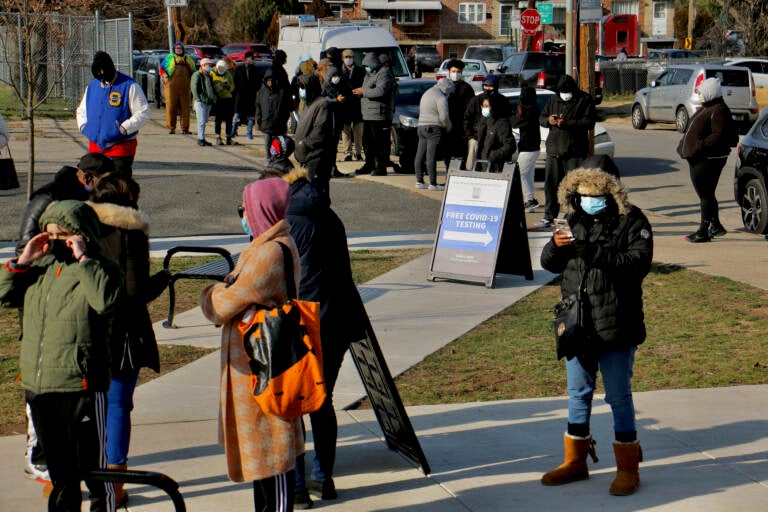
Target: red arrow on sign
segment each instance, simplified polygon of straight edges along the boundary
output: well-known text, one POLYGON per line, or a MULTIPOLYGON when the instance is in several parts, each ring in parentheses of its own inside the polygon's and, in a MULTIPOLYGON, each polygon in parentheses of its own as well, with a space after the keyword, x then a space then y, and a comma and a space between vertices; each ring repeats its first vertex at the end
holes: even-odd
POLYGON ((521 13, 520 18, 520 24, 523 30, 524 35, 533 35, 540 25, 541 19, 539 12, 533 9, 527 9, 521 13))

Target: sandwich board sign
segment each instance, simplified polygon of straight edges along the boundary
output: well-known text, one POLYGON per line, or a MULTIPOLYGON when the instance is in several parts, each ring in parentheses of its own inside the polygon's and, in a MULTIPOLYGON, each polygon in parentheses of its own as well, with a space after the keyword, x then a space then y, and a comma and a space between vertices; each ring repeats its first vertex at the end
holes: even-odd
POLYGON ((431 281, 440 278, 484 283, 486 287, 493 288, 496 272, 524 275, 530 281, 533 277, 523 207, 521 186, 516 164, 509 162, 501 173, 449 170, 437 234, 434 245, 431 263, 427 278, 431 281))

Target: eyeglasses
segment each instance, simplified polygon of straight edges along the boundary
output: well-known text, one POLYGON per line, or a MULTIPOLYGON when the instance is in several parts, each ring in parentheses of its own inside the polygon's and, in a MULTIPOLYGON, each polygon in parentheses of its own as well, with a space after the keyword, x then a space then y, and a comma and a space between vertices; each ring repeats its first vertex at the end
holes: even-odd
POLYGON ((241 219, 242 218, 245 212, 245 207, 241 205, 238 205, 237 210, 238 215, 241 219))

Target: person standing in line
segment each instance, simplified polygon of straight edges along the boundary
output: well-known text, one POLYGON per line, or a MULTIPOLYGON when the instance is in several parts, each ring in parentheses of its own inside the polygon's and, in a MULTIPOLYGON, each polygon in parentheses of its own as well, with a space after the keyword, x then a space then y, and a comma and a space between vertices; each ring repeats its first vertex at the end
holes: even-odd
POLYGON ((627 51, 624 47, 622 47, 616 57, 617 62, 618 61, 624 61, 628 60, 628 56, 627 51))
POLYGON ((190 101, 191 77, 195 70, 194 59, 185 53, 183 42, 178 41, 174 44, 173 51, 165 57, 159 71, 161 79, 165 89, 166 111, 166 126, 169 130, 169 134, 175 134, 177 118, 180 114, 182 134, 190 134, 190 101))
MULTIPOLYGON (((345 115, 345 107, 347 102, 352 95, 345 82, 343 81, 338 68, 331 64, 326 69, 326 74, 322 86, 322 95, 328 99, 330 108, 334 119, 334 135, 335 139, 334 148, 338 148, 339 141, 341 136, 345 115)), ((331 177, 335 178, 344 178, 348 176, 340 172, 336 164, 338 149, 332 153, 334 161, 332 165, 331 177)))
POLYGON ((103 153, 112 159, 116 171, 132 176, 132 168, 137 147, 137 137, 139 129, 151 120, 150 106, 140 86, 130 77, 117 71, 111 58, 106 52, 99 51, 95 53, 91 69, 94 79, 88 85, 76 112, 77 127, 89 140, 89 152, 103 153))
POLYGON ((593 98, 579 89, 574 79, 568 75, 564 75, 559 79, 556 95, 552 95, 539 117, 540 125, 550 129, 546 140, 545 189, 545 208, 544 217, 530 228, 535 229, 543 229, 551 227, 560 210, 560 206, 557 199, 557 192, 559 184, 568 172, 578 167, 589 154, 589 132, 593 129, 598 117, 593 98))
MULTIPOLYGON (((86 203, 93 209, 102 224, 100 246, 102 255, 119 263, 124 275, 124 290, 117 308, 111 330, 110 350, 112 363, 111 381, 107 397, 107 453, 108 469, 126 471, 131 434, 131 412, 133 408, 133 396, 141 368, 145 367, 160 372, 158 348, 147 305, 165 290, 170 275, 162 270, 150 278, 149 271, 149 218, 137 206, 140 190, 138 183, 121 173, 114 173, 99 180, 86 203)), ((116 507, 122 507, 128 502, 128 496, 122 483, 114 483, 116 507)))
POLYGON ((418 143, 414 165, 417 189, 443 190, 444 185, 438 185, 436 172, 437 152, 439 145, 452 125, 449 112, 448 99, 455 89, 454 82, 447 78, 442 78, 422 95, 419 106, 419 115, 417 127, 418 143), (423 179, 425 165, 430 182, 428 186, 424 184, 423 179))
MULTIPOLYGON (((92 209, 81 201, 63 200, 50 205, 40 218, 42 232, 29 239, 20 256, 7 261, 0 271, 0 302, 6 307, 24 307, 23 331, 19 361, 26 401, 30 406, 34 425, 43 448, 52 483, 61 491, 52 510, 59 512, 80 511, 82 499, 80 483, 67 481, 74 475, 97 469, 106 469, 107 463, 105 450, 106 396, 110 381, 110 359, 109 338, 110 326, 123 286, 120 267, 99 253, 100 232, 98 219, 92 209)), ((87 479, 86 483, 90 491, 92 512, 115 511, 113 485, 109 483, 87 479)))
POLYGON ((488 172, 502 172, 505 162, 510 161, 516 150, 516 142, 510 123, 509 117, 504 115, 507 111, 506 105, 508 105, 506 99, 499 95, 493 95, 484 100, 481 107, 483 119, 479 124, 477 137, 478 145, 478 155, 479 159, 487 161, 489 165, 488 172))
POLYGON ((539 122, 539 110, 536 98, 536 89, 532 87, 522 87, 520 94, 516 114, 512 119, 512 128, 517 128, 519 132, 519 139, 518 146, 519 154, 517 160, 520 172, 525 212, 534 212, 540 205, 535 196, 535 170, 536 162, 540 153, 540 146, 541 138, 539 122))
MULTIPOLYGON (((256 96, 262 81, 258 69, 253 63, 253 52, 249 51, 245 53, 245 61, 243 65, 236 67, 234 74, 235 94, 235 123, 246 122, 246 136, 249 140, 253 138, 253 129, 254 125, 256 96)), ((236 126, 232 131, 236 133, 236 126)))
POLYGON ((322 87, 319 80, 315 74, 299 76, 298 84, 303 93, 307 105, 302 112, 295 134, 296 147, 294 155, 297 161, 306 169, 308 177, 324 194, 329 194, 329 185, 335 160, 338 138, 338 124, 334 118, 334 113, 329 100, 322 95, 322 87))
MULTIPOLYGON (((342 147, 345 154, 344 161, 362 160, 363 122, 362 118, 360 97, 350 94, 343 108, 344 116, 343 115, 342 147)), ((354 52, 348 48, 342 54, 343 61, 342 76, 348 90, 353 90, 362 87, 363 82, 366 74, 363 68, 355 64, 354 52)))
POLYGON ((728 233, 719 220, 719 206, 715 194, 721 173, 732 147, 738 144, 738 128, 734 121, 729 108, 723 99, 720 82, 717 78, 711 77, 701 82, 697 88, 702 107, 691 119, 689 125, 678 146, 678 153, 688 162, 691 179, 694 189, 700 201, 700 223, 698 229, 684 238, 693 243, 709 242, 712 238, 722 236, 728 233))
POLYGON ((287 61, 287 54, 281 49, 275 50, 272 62, 272 75, 275 80, 285 88, 287 84, 291 84, 287 73, 285 69, 285 65, 287 61))
POLYGON ((233 97, 234 85, 234 81, 231 74, 228 69, 226 61, 219 59, 210 74, 217 98, 216 104, 214 128, 216 135, 216 145, 224 145, 221 136, 222 123, 224 126, 225 136, 227 145, 232 145, 231 131, 234 114, 234 101, 233 97))
POLYGON ((395 81, 393 75, 387 66, 383 65, 375 53, 370 52, 365 55, 363 62, 366 71, 366 75, 362 86, 353 90, 353 94, 361 98, 361 109, 364 126, 365 165, 356 172, 360 174, 369 174, 383 176, 387 175, 387 165, 389 161, 390 136, 393 114, 393 105, 395 90, 395 81))
POLYGON ((217 97, 210 74, 210 69, 214 62, 212 59, 204 58, 200 62, 200 69, 193 74, 191 78, 191 88, 194 106, 197 122, 197 145, 203 147, 213 145, 205 139, 205 127, 208 122, 211 108, 216 103, 217 97))
MULTIPOLYGON (((464 136, 467 141, 467 151, 465 168, 472 171, 477 157, 477 142, 476 138, 479 124, 483 119, 481 114, 482 110, 482 102, 487 98, 494 94, 498 94, 498 76, 490 74, 483 80, 482 89, 483 92, 473 97, 468 104, 463 117, 464 136)), ((506 114, 511 115, 508 105, 506 105, 506 114)))
POLYGON ((200 302, 203 313, 208 320, 222 327, 220 399, 220 443, 224 445, 228 479, 236 482, 253 481, 254 507, 255 512, 291 512, 294 508, 295 460, 304 450, 300 419, 287 420, 264 414, 252 396, 250 379, 252 375, 238 325, 253 303, 273 307, 286 302, 288 294, 281 243, 288 247, 292 256, 295 281, 300 282, 301 271, 299 254, 290 233, 290 226, 285 217, 290 199, 290 185, 281 178, 270 178, 247 184, 243 192, 243 204, 239 209, 244 231, 254 239, 242 253, 234 269, 223 282, 210 285, 202 291, 200 302))
POLYGON ((447 63, 448 73, 448 78, 454 83, 455 89, 448 99, 449 114, 452 126, 443 139, 443 159, 447 170, 452 157, 457 157, 461 159, 460 169, 466 169, 468 142, 463 129, 464 116, 469 105, 476 95, 472 86, 463 80, 463 70, 465 66, 464 62, 458 59, 452 59, 447 63))
POLYGON ((564 463, 540 477, 542 484, 549 486, 565 484, 589 478, 587 459, 588 453, 596 462, 595 442, 590 433, 590 418, 598 368, 602 376, 606 401, 611 407, 615 440, 613 446, 618 470, 609 491, 612 495, 623 496, 634 494, 640 482, 638 465, 642 460, 642 450, 637 438, 637 431, 631 384, 636 349, 646 338, 643 309, 642 283, 651 266, 653 254, 653 239, 651 226, 641 210, 629 203, 627 191, 617 178, 597 167, 572 170, 560 184, 558 196, 563 207, 572 211, 566 216, 571 233, 556 229, 552 238, 542 250, 541 261, 543 269, 562 274, 561 289, 563 299, 583 289, 587 293, 589 334, 585 337, 579 350, 566 354, 567 387, 569 396, 567 430, 564 436, 564 463))
POLYGON ((275 136, 286 135, 288 122, 293 106, 293 101, 286 84, 281 84, 273 74, 272 69, 266 69, 263 78, 263 84, 256 95, 255 108, 255 119, 259 129, 264 135, 265 156, 268 161, 270 155, 269 151, 270 145, 275 136))

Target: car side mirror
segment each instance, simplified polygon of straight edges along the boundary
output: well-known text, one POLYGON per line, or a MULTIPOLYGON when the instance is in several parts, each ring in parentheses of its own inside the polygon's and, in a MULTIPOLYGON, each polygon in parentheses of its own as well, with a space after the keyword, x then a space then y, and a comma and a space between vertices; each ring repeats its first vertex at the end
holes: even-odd
POLYGON ((651 87, 657 87, 659 85, 657 81, 655 80, 654 79, 651 83, 651 87))
POLYGON ((506 71, 506 67, 502 65, 500 65, 497 67, 497 71, 501 73, 504 73, 506 71))

